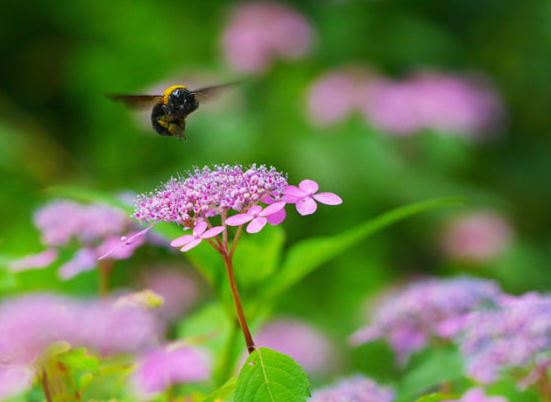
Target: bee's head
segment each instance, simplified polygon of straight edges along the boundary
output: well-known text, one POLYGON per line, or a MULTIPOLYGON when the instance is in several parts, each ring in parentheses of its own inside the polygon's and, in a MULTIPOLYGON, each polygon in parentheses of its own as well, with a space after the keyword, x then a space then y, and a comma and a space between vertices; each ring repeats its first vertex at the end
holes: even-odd
POLYGON ((187 114, 193 111, 198 108, 198 103, 194 96, 192 92, 185 88, 180 87, 173 90, 169 97, 168 103, 177 111, 183 113, 187 114))

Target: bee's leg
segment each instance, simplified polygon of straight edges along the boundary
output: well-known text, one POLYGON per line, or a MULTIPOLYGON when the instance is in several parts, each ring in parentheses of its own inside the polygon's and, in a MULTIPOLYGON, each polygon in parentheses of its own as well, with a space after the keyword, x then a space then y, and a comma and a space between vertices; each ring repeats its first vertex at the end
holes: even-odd
POLYGON ((165 105, 161 103, 157 103, 152 109, 151 118, 151 122, 153 127, 157 133, 163 136, 170 136, 175 135, 172 133, 171 126, 174 124, 169 108, 165 105))

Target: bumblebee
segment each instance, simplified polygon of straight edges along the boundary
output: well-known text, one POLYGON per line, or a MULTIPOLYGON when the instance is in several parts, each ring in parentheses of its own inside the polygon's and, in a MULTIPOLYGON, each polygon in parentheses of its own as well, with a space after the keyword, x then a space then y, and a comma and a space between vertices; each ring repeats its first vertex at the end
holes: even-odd
POLYGON ((151 123, 154 130, 159 134, 163 136, 174 136, 180 139, 186 139, 185 133, 186 121, 187 116, 199 108, 199 101, 203 102, 210 99, 224 89, 236 83, 226 84, 202 88, 195 90, 191 90, 183 85, 173 85, 165 89, 162 95, 108 95, 113 100, 122 102, 127 106, 133 108, 141 108, 152 107, 151 116, 151 123))

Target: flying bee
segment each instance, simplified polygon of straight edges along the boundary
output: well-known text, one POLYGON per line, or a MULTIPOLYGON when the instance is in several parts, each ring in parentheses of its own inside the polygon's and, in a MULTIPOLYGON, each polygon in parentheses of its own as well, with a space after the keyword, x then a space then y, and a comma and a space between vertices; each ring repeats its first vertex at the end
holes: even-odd
POLYGON ((209 100, 223 90, 236 83, 229 83, 192 90, 183 85, 172 85, 165 89, 161 95, 108 95, 113 100, 122 102, 127 106, 133 108, 147 108, 152 107, 151 116, 151 122, 154 129, 157 133, 163 136, 174 136, 182 139, 186 139, 185 133, 186 121, 187 116, 199 108, 199 102, 201 102, 209 100))

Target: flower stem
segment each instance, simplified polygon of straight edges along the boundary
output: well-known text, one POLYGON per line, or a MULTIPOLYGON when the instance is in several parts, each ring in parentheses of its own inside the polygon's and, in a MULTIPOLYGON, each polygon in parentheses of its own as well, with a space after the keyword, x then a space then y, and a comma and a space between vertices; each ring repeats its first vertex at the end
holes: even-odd
POLYGON ((110 286, 110 277, 113 266, 113 262, 109 260, 100 260, 98 265, 99 281, 99 295, 102 297, 106 297, 109 292, 110 286))
POLYGON ((42 374, 41 378, 42 382, 42 386, 45 398, 47 402, 52 402, 53 400, 50 392, 48 380, 46 370, 42 370, 42 374))
POLYGON ((239 293, 236 282, 234 272, 232 258, 226 249, 222 256, 223 257, 229 281, 238 321, 244 336, 248 352, 251 353, 255 350, 255 345, 246 320, 243 308, 241 304, 239 293))
POLYGON ((539 393, 540 393, 542 402, 551 402, 551 384, 548 377, 547 372, 547 370, 542 370, 542 372, 538 382, 539 393))

